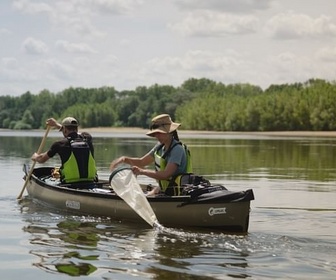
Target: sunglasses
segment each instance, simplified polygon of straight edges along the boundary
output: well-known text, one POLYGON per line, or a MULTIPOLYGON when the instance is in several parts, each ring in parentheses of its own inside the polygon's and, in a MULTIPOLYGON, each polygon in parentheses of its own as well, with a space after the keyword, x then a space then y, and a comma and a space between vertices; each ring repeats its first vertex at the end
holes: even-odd
POLYGON ((154 124, 150 126, 150 130, 152 130, 156 129, 165 125, 170 125, 170 123, 164 123, 162 124, 154 124))

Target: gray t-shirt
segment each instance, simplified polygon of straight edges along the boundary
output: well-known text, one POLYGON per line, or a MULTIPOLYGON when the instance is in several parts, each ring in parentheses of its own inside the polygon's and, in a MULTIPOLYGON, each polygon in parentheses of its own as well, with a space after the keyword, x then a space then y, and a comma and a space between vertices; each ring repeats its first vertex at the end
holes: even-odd
MULTIPOLYGON (((174 139, 171 145, 172 146, 174 146, 167 155, 165 159, 166 159, 167 163, 173 163, 177 165, 177 169, 173 176, 187 172, 187 162, 186 153, 184 148, 181 144, 177 144, 180 143, 174 139)), ((151 149, 150 153, 154 158, 154 154, 157 149, 161 144, 159 142, 158 144, 154 146, 152 150, 151 149)), ((160 152, 158 152, 160 156, 164 155, 165 151, 164 146, 163 148, 158 151, 160 152)))

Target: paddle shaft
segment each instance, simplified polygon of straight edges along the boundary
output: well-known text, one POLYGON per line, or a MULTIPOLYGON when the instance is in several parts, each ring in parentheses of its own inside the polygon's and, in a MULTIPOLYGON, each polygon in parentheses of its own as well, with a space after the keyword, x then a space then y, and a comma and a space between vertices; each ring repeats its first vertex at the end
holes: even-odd
MULTIPOLYGON (((17 199, 21 199, 27 185, 33 172, 36 162, 37 161, 33 161, 33 162, 28 174, 26 175, 26 179, 23 187, 20 193, 17 198, 17 199)), ((45 144, 47 137, 48 134, 51 128, 52 127, 48 126, 47 127, 44 137, 43 137, 40 145, 37 152, 39 154, 41 153, 45 145, 45 144)))

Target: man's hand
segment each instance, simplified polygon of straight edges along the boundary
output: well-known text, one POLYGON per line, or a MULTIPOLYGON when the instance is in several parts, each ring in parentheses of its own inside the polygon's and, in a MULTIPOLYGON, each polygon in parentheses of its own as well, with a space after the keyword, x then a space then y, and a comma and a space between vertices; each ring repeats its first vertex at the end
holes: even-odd
POLYGON ((55 127, 55 128, 59 129, 63 126, 57 122, 54 118, 49 118, 46 122, 47 125, 51 127, 55 127))

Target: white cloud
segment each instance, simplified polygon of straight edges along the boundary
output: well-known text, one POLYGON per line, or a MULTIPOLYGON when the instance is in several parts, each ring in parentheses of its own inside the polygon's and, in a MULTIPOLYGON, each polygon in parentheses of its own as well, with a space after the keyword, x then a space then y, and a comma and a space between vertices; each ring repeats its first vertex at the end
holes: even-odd
POLYGON ((287 71, 292 68, 295 67, 297 67, 299 63, 297 59, 299 58, 294 54, 290 52, 284 52, 286 53, 281 53, 277 55, 270 58, 269 61, 271 65, 275 68, 277 68, 282 71, 287 71))
POLYGON ((316 54, 317 59, 321 60, 323 62, 332 63, 336 63, 336 47, 334 46, 330 47, 329 45, 329 47, 325 47, 317 51, 316 54))
POLYGON ((315 56, 298 55, 290 52, 285 52, 269 58, 266 62, 270 65, 271 73, 275 73, 272 78, 276 80, 278 84, 283 83, 289 83, 302 82, 307 80, 311 78, 319 78, 324 77, 324 79, 334 79, 335 71, 331 70, 332 69, 325 64, 319 63, 315 56), (316 67, 317 64, 320 67, 316 67), (288 73, 292 73, 289 76, 288 73))
POLYGON ((19 64, 18 63, 17 59, 12 57, 3 57, 1 61, 4 68, 9 69, 17 69, 19 64))
POLYGON ((254 10, 262 10, 270 8, 272 4, 273 0, 215 0, 175 0, 176 4, 183 9, 187 10, 194 9, 205 9, 218 11, 238 13, 245 12, 250 12, 254 10))
POLYGON ((69 41, 62 40, 58 40, 55 45, 56 45, 56 48, 62 51, 72 53, 98 53, 95 50, 86 44, 84 43, 76 43, 78 44, 67 42, 69 41))
POLYGON ((71 66, 62 62, 57 59, 48 59, 40 62, 41 67, 42 69, 46 69, 46 73, 52 73, 58 78, 62 80, 64 79, 67 80, 72 80, 75 76, 77 71, 71 66))
POLYGON ((53 28, 57 30, 61 30, 66 33, 71 34, 73 33, 77 35, 84 36, 94 36, 99 37, 104 35, 105 33, 96 28, 92 22, 92 11, 88 10, 86 7, 82 9, 82 6, 78 7, 74 7, 72 1, 69 1, 69 3, 60 2, 56 3, 52 13, 49 14, 49 19, 52 24, 53 28))
POLYGON ((78 15, 83 14, 91 14, 95 11, 115 13, 115 14, 119 14, 125 11, 129 10, 129 6, 131 1, 115 0, 89 0, 73 1, 69 0, 48 1, 49 3, 44 3, 43 0, 39 2, 32 0, 14 0, 12 4, 15 9, 27 14, 50 13, 54 12, 58 14, 62 12, 66 14, 78 15))
POLYGON ((87 4, 89 4, 90 8, 98 12, 117 15, 120 14, 127 14, 133 11, 139 6, 143 4, 143 1, 139 0, 89 0, 87 4))
POLYGON ((174 24, 170 25, 172 29, 187 36, 212 36, 216 37, 231 34, 245 34, 252 33, 256 32, 259 22, 258 18, 254 16, 237 16, 226 14, 208 11, 195 11, 197 12, 190 13, 179 23, 174 24))
POLYGON ((226 53, 209 52, 209 51, 196 50, 194 51, 190 51, 186 53, 182 60, 182 64, 184 69, 190 70, 196 72, 203 72, 204 75, 210 71, 214 72, 218 71, 222 71, 235 66, 239 64, 240 59, 240 55, 233 51, 229 51, 226 53))
POLYGON ((177 86, 191 77, 204 78, 202 77, 213 79, 219 81, 223 79, 232 82, 238 82, 241 78, 240 67, 245 68, 244 64, 248 65, 250 63, 243 60, 245 59, 240 54, 233 50, 229 50, 225 52, 221 53, 202 50, 191 50, 179 57, 174 57, 170 56, 162 58, 155 58, 150 60, 143 66, 139 72, 140 73, 139 80, 144 80, 153 79, 153 84, 158 77, 164 82, 169 81, 174 81, 170 84, 177 86))
POLYGON ((12 4, 14 8, 25 13, 35 14, 38 13, 49 12, 53 9, 52 8, 51 6, 47 4, 42 2, 42 1, 37 3, 29 0, 14 0, 12 4))
POLYGON ((336 36, 336 21, 329 17, 322 15, 316 18, 313 18, 307 15, 301 14, 297 14, 293 12, 288 12, 279 14, 273 17, 267 22, 266 29, 267 31, 272 37, 280 39, 297 39, 307 37, 336 36))
POLYGON ((104 59, 104 62, 108 65, 114 65, 118 62, 118 58, 114 55, 110 55, 111 54, 107 55, 104 59))
POLYGON ((93 19, 97 16, 120 15, 127 14, 135 10, 138 6, 142 4, 142 0, 83 0, 79 1, 75 0, 63 0, 51 1, 47 4, 42 1, 38 3, 31 0, 15 0, 13 3, 13 7, 22 13, 33 14, 46 14, 50 21, 56 29, 61 29, 67 32, 74 32, 81 35, 91 36, 103 36, 106 34, 94 26, 93 19))
POLYGON ((39 55, 44 54, 48 52, 48 48, 46 44, 42 41, 30 37, 26 39, 25 39, 22 45, 23 50, 28 54, 37 55, 39 55))
POLYGON ((3 35, 7 35, 11 33, 7 28, 0 28, 0 36, 3 35))
POLYGON ((15 63, 13 59, 10 65, 7 64, 7 66, 3 68, 0 68, 0 80, 4 85, 5 86, 0 88, 12 88, 21 89, 20 94, 29 90, 29 88, 22 88, 23 85, 32 85, 30 84, 36 82, 39 80, 39 76, 33 71, 27 71, 26 69, 18 67, 14 67, 16 62, 15 63))

